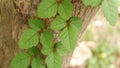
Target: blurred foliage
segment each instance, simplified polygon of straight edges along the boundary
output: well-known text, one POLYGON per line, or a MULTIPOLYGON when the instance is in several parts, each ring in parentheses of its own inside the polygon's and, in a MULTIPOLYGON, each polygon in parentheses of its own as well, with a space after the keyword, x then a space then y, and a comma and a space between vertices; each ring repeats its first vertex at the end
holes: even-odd
POLYGON ((92 48, 92 51, 93 57, 91 57, 91 58, 87 60, 86 67, 84 68, 116 68, 114 64, 116 57, 116 47, 112 45, 108 45, 106 44, 107 42, 108 41, 104 40, 103 41, 102 40, 96 48, 92 48))
MULTIPOLYGON (((85 41, 91 41, 97 45, 97 46, 91 49, 92 55, 92 57, 91 58, 87 60, 85 67, 86 68, 120 68, 119 66, 115 66, 116 62, 118 59, 118 54, 120 54, 120 49, 119 49, 120 47, 119 42, 120 38, 119 40, 120 35, 118 34, 120 34, 120 30, 119 26, 116 25, 115 27, 112 27, 105 23, 105 21, 104 21, 102 16, 99 14, 98 14, 95 19, 95 21, 97 20, 101 20, 101 21, 103 25, 99 26, 96 26, 95 23, 91 25, 90 26, 89 30, 88 28, 83 39, 85 41)), ((120 5, 120 0, 115 0, 118 1, 118 5, 120 5)), ((119 18, 120 20, 120 15, 119 18)))
POLYGON ((92 32, 89 30, 87 30, 85 35, 83 39, 85 41, 89 41, 93 39, 91 39, 92 35, 92 32))

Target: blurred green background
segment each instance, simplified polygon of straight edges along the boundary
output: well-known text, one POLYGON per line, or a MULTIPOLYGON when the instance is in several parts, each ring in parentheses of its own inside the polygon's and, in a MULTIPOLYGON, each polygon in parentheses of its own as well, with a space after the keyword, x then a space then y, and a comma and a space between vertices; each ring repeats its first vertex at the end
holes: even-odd
MULTIPOLYGON (((87 29, 83 38, 82 41, 79 42, 79 46, 77 46, 72 57, 71 63, 70 64, 70 68, 120 68, 120 7, 118 8, 119 12, 119 18, 116 25, 115 26, 111 26, 106 20, 103 14, 100 9, 99 11, 96 15, 92 20, 91 23, 87 29), (82 56, 84 57, 81 57, 82 56)), ((118 2, 120 6, 120 1, 120 0, 118 0, 119 2, 118 2)))

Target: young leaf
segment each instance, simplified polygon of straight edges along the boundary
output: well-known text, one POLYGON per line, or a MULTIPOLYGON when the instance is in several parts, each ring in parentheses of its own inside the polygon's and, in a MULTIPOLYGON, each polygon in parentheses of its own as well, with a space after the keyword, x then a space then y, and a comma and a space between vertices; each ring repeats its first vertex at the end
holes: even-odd
POLYGON ((12 68, 27 68, 29 66, 30 62, 30 55, 29 55, 25 53, 20 53, 16 55, 13 59, 11 63, 12 68))
POLYGON ((29 22, 29 26, 33 29, 37 31, 38 31, 44 28, 44 26, 45 26, 43 21, 42 20, 34 19, 30 19, 29 22))
POLYGON ((38 33, 35 31, 31 29, 28 29, 24 30, 24 31, 19 40, 19 47, 23 49, 27 49, 37 45, 39 41, 38 33))
POLYGON ((64 28, 66 24, 66 20, 62 19, 59 15, 51 24, 51 28, 54 30, 59 30, 63 28, 63 26, 64 28))
POLYGON ((31 64, 32 68, 45 68, 45 66, 43 64, 43 60, 41 58, 37 57, 33 59, 32 62, 32 66, 31 64))
POLYGON ((47 55, 53 52, 53 45, 54 47, 53 38, 53 34, 51 32, 47 31, 46 31, 42 33, 40 37, 40 41, 42 45, 42 53, 46 55, 47 55))
POLYGON ((86 6, 90 6, 88 5, 95 7, 99 6, 102 1, 103 0, 82 0, 82 1, 86 6))
POLYGON ((57 12, 57 4, 56 0, 42 0, 41 4, 38 6, 38 11, 37 9, 38 17, 43 18, 49 18, 55 16, 57 12))
POLYGON ((62 62, 62 57, 57 53, 52 53, 49 55, 48 56, 46 59, 47 67, 50 68, 61 68, 62 62))
POLYGON ((59 56, 66 56, 68 52, 64 45, 63 46, 61 42, 58 42, 56 46, 56 48, 57 52, 61 55, 59 56))
POLYGON ((39 49, 37 47, 33 47, 28 49, 28 53, 31 55, 38 55, 39 53, 39 49))
POLYGON ((104 0, 102 4, 102 10, 104 14, 104 15, 111 25, 115 25, 117 21, 118 17, 118 15, 117 4, 115 0, 104 0))
POLYGON ((82 24, 81 19, 75 18, 75 17, 71 19, 70 25, 63 30, 60 35, 60 38, 63 45, 66 46, 67 49, 69 50, 73 50, 75 47, 77 40, 80 29, 82 27, 81 22, 82 24))
POLYGON ((73 9, 73 3, 72 5, 71 0, 63 0, 61 4, 59 4, 59 7, 58 12, 63 19, 67 20, 71 17, 73 9))

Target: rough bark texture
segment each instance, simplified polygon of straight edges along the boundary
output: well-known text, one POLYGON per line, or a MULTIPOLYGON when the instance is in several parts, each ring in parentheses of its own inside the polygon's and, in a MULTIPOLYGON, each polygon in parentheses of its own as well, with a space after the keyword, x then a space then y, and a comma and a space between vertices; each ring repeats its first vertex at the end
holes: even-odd
MULTIPOLYGON (((18 44, 17 44, 19 37, 24 29, 28 27, 27 24, 28 19, 30 18, 34 18, 36 15, 36 11, 38 3, 39 5, 40 0, 0 0, 0 12, 2 16, 2 21, 0 23, 0 30, 3 30, 0 33, 0 68, 11 68, 10 66, 10 62, 11 60, 15 55, 17 53, 20 51, 22 51, 18 48, 18 44)), ((82 30, 79 35, 79 39, 83 36, 82 35, 86 29, 88 25, 90 22, 91 18, 95 15, 99 8, 86 7, 83 5, 81 0, 74 0, 72 1, 74 5, 74 7, 73 16, 77 16, 81 17, 83 21, 83 25, 82 30)), ((72 54, 72 51, 69 55, 64 58, 64 62, 63 63, 62 68, 68 68, 69 64, 72 54)), ((79 41, 81 40, 77 40, 79 41)))

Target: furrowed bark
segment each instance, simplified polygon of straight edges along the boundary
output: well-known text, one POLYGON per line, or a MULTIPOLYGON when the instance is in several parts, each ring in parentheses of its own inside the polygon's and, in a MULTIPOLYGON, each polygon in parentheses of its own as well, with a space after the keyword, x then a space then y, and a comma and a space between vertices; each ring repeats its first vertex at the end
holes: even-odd
MULTIPOLYGON (((2 17, 2 21, 0 23, 0 31, 1 29, 0 36, 0 68, 11 68, 10 63, 11 60, 15 55, 16 54, 20 51, 21 51, 18 47, 18 40, 23 30, 29 26, 27 25, 28 19, 36 17, 36 13, 37 5, 39 4, 40 0, 0 0, 0 12, 2 17)), ((87 7, 83 5, 81 0, 74 0, 72 1, 74 5, 74 7, 73 16, 77 16, 82 18, 83 22, 82 30, 81 31, 79 35, 78 41, 80 41, 81 38, 90 22, 91 19, 96 13, 99 9, 99 6, 98 8, 88 7, 87 7)), ((64 61, 62 65, 62 68, 68 68, 69 64, 72 54, 72 52, 64 58, 64 61)))

